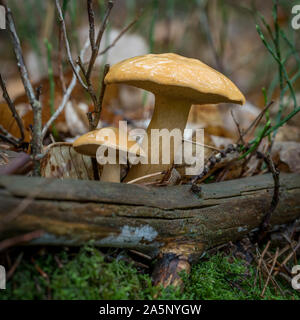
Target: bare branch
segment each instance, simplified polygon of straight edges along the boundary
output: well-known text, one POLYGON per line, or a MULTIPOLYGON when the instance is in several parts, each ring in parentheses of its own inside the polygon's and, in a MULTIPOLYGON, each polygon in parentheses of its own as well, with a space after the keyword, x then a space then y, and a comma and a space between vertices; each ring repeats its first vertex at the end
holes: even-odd
POLYGON ((42 85, 39 85, 36 89, 36 98, 39 102, 42 92, 42 85))
POLYGON ((80 68, 80 70, 83 74, 84 76, 86 72, 84 68, 84 64, 81 58, 82 57, 78 57, 77 61, 76 62, 77 64, 80 68))
POLYGON ((95 115, 93 123, 93 128, 96 129, 98 125, 100 118, 103 105, 104 96, 106 89, 105 78, 108 72, 109 72, 110 66, 109 64, 106 64, 104 68, 102 80, 102 83, 101 90, 98 102, 95 109, 95 115))
POLYGON ((36 98, 34 90, 29 79, 28 72, 24 62, 20 41, 18 36, 16 30, 12 14, 10 9, 6 7, 6 17, 8 28, 10 32, 14 50, 16 57, 19 70, 24 87, 31 106, 33 110, 34 120, 33 127, 32 152, 34 160, 34 175, 39 175, 39 169, 40 163, 37 158, 41 154, 42 150, 42 137, 41 133, 42 129, 42 118, 41 114, 42 108, 41 104, 36 98))
MULTIPOLYGON (((75 74, 74 74, 70 84, 65 93, 63 97, 63 99, 60 105, 48 121, 44 127, 42 131, 42 137, 44 138, 48 130, 52 124, 58 117, 61 113, 64 110, 65 106, 69 100, 74 88, 75 87, 77 82, 77 78, 75 74)), ((89 40, 87 40, 84 46, 81 51, 80 56, 81 59, 83 60, 87 49, 89 45, 89 40)), ((80 67, 78 65, 76 68, 79 73, 79 71, 80 67)))
POLYGON ((107 46, 104 50, 99 53, 99 55, 103 55, 104 54, 109 50, 116 45, 116 44, 125 33, 137 22, 140 17, 140 15, 134 19, 128 26, 126 26, 114 40, 111 44, 107 46))
MULTIPOLYGON (((110 14, 115 3, 111 0, 108 3, 106 12, 95 42, 95 19, 92 0, 87 0, 87 6, 89 21, 89 39, 92 52, 88 65, 87 72, 84 66, 83 59, 79 56, 76 62, 77 66, 75 67, 71 54, 70 46, 68 41, 65 23, 60 5, 58 0, 56 0, 56 4, 59 15, 67 51, 69 61, 77 78, 84 89, 89 93, 94 105, 94 112, 92 113, 88 113, 88 117, 90 130, 93 130, 97 128, 100 118, 103 102, 106 86, 104 83, 104 79, 109 70, 109 65, 105 66, 103 75, 101 91, 99 97, 97 97, 96 91, 91 82, 91 76, 95 62, 98 56, 101 42, 110 14), (93 117, 93 113, 96 115, 93 117)), ((121 32, 110 46, 104 49, 103 53, 107 52, 111 48, 115 45, 120 38, 135 24, 138 19, 138 17, 125 28, 121 32)), ((52 118, 61 112, 64 107, 63 103, 59 108, 52 118)), ((48 123, 43 130, 43 136, 48 129, 48 123)), ((69 99, 69 94, 72 89, 68 90, 67 99, 69 99)), ((73 81, 72 79, 72 85, 75 85, 73 81)))
POLYGON ((31 105, 34 105, 36 101, 34 90, 29 79, 28 73, 27 69, 25 65, 20 42, 19 37, 18 37, 13 18, 10 8, 7 8, 6 15, 9 29, 13 43, 14 50, 17 60, 19 69, 24 86, 31 105))
POLYGON ((87 115, 88 120, 89 124, 89 130, 92 131, 93 129, 93 119, 92 112, 88 112, 87 115))
POLYGON ((114 5, 114 2, 110 0, 108 3, 107 8, 107 10, 103 21, 100 27, 100 29, 98 33, 96 43, 93 49, 92 48, 92 53, 90 61, 87 72, 86 73, 86 78, 89 83, 91 75, 96 59, 98 59, 97 58, 100 47, 101 42, 107 23, 109 17, 112 9, 114 5))
POLYGON ((24 141, 25 131, 24 127, 23 122, 20 117, 16 110, 15 106, 10 97, 7 91, 4 80, 3 79, 1 73, 0 75, 0 85, 2 89, 3 93, 3 97, 7 103, 8 106, 19 128, 21 136, 19 142, 24 141))
POLYGON ((7 142, 11 144, 16 147, 19 147, 20 143, 19 139, 18 139, 10 134, 1 124, 0 126, 0 137, 2 140, 7 142))
POLYGON ((83 63, 81 58, 79 56, 76 62, 85 78, 87 83, 87 89, 86 89, 90 96, 93 101, 94 105, 96 106, 98 102, 97 101, 97 97, 93 87, 90 81, 86 77, 86 73, 84 67, 84 63, 83 63))
POLYGON ((232 109, 231 110, 231 115, 234 122, 237 128, 239 135, 239 142, 240 140, 242 144, 245 145, 245 142, 243 138, 243 133, 240 127, 240 125, 236 119, 234 113, 232 109))
POLYGON ((63 92, 64 95, 66 91, 66 84, 63 72, 63 55, 62 51, 63 45, 63 39, 64 41, 62 25, 60 24, 59 30, 59 34, 58 51, 58 64, 59 76, 63 92))
MULTIPOLYGON (((274 101, 271 101, 270 103, 265 106, 265 107, 261 112, 251 124, 244 132, 243 135, 244 138, 253 128, 257 128, 256 127, 259 123, 269 108, 273 105, 274 101)), ((240 143, 241 142, 240 140, 236 143, 240 143)))
POLYGON ((89 33, 91 48, 92 51, 96 49, 95 44, 95 17, 93 7, 93 0, 87 0, 87 4, 89 21, 89 33))

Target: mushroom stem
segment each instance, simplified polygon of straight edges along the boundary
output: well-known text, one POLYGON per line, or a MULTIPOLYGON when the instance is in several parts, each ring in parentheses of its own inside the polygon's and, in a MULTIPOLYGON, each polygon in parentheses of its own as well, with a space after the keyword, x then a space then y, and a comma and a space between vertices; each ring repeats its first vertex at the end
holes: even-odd
MULTIPOLYGON (((160 95, 156 95, 155 107, 151 121, 147 129, 148 142, 144 139, 141 146, 143 150, 148 150, 148 164, 139 164, 132 166, 125 180, 127 182, 146 175, 167 170, 172 166, 177 149, 172 138, 170 142, 170 150, 162 150, 162 139, 158 140, 161 141, 153 146, 154 150, 151 147, 151 132, 154 128, 159 130, 166 129, 170 132, 174 129, 180 129, 183 136, 191 106, 191 102, 185 99, 176 99, 169 96, 160 95), (166 152, 170 152, 170 164, 162 164, 162 155, 166 152), (154 154, 159 154, 159 164, 151 164, 151 152, 154 154)), ((154 177, 148 181, 153 180, 158 177, 154 177)))
POLYGON ((100 180, 102 182, 111 182, 120 183, 120 164, 107 164, 103 166, 103 169, 100 180))

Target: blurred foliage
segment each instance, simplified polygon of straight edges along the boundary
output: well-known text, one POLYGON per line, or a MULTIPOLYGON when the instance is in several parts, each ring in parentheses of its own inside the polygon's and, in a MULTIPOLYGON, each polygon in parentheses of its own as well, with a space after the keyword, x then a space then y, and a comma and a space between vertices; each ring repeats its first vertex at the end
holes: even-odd
MULTIPOLYGON (((259 38, 256 34, 255 25, 258 21, 260 12, 265 16, 267 25, 272 24, 272 0, 264 1, 246 0, 242 1, 224 0, 191 0, 187 1, 175 0, 128 0, 124 1, 116 0, 109 26, 121 29, 139 13, 144 12, 132 31, 141 34, 148 43, 150 52, 159 53, 169 51, 200 59, 218 69, 233 79, 246 92, 260 91, 262 87, 268 88, 268 97, 271 97, 278 81, 271 56, 259 46, 259 38), (157 41, 156 33, 162 30, 166 34, 163 41, 157 41)), ((8 4, 13 10, 21 40, 24 46, 35 51, 39 57, 47 55, 43 43, 45 36, 53 46, 54 57, 58 47, 58 25, 56 15, 54 18, 53 27, 48 30, 49 34, 45 34, 45 25, 54 7, 54 2, 48 1, 30 0, 24 1, 8 0, 8 4)), ((83 25, 87 25, 86 1, 68 0, 62 0, 63 7, 73 49, 78 53, 80 45, 78 32, 83 25)), ((291 14, 291 9, 296 0, 288 1, 280 0, 279 25, 295 49, 299 51, 299 38, 290 26, 291 14)), ((97 0, 94 5, 96 16, 96 23, 99 24, 105 10, 106 0, 97 0)), ((287 68, 292 72, 296 68, 295 64, 287 62, 287 68)), ((284 56, 287 48, 281 47, 284 56)), ((41 68, 47 68, 40 62, 41 68)))
POLYGON ((269 114, 266 114, 267 120, 263 128, 259 128, 257 136, 250 142, 250 149, 241 157, 243 158, 255 150, 263 138, 268 136, 270 141, 271 132, 275 137, 277 130, 300 111, 300 102, 297 101, 296 92, 294 85, 296 81, 300 78, 300 55, 295 43, 295 39, 288 36, 284 29, 280 26, 278 0, 273 0, 272 17, 272 24, 267 22, 265 18, 260 12, 256 11, 256 28, 262 42, 277 66, 278 70, 270 84, 267 91, 263 92, 265 106, 272 100, 276 100, 277 96, 275 93, 276 89, 279 96, 279 108, 275 119, 270 119, 269 114), (284 111, 290 106, 292 107, 284 115, 284 111), (289 66, 290 71, 287 70, 289 66))

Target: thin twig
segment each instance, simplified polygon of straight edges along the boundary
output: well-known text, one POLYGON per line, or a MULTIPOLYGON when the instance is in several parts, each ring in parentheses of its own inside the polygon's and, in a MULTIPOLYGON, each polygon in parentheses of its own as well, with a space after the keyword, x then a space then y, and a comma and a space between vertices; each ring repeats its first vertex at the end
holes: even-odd
POLYGON ((36 98, 39 102, 42 92, 42 85, 39 85, 36 89, 36 98))
POLYGON ((5 141, 11 144, 17 148, 18 146, 19 148, 20 143, 19 139, 18 139, 12 135, 1 125, 0 126, 0 132, 2 132, 2 134, 0 134, 0 138, 5 141))
POLYGON ((261 267, 263 259, 265 255, 266 254, 267 254, 269 247, 271 243, 271 241, 268 241, 268 242, 261 255, 259 252, 259 250, 257 246, 256 249, 257 253, 260 257, 257 264, 256 275, 255 274, 254 286, 256 286, 258 275, 260 276, 260 285, 261 283, 261 267))
POLYGON ((152 257, 146 254, 136 250, 131 249, 131 250, 128 251, 143 258, 150 261, 152 260, 152 257))
POLYGON ((79 67, 81 72, 82 72, 83 75, 85 75, 86 71, 85 73, 84 64, 82 61, 81 57, 79 56, 76 62, 79 67))
POLYGON ((21 137, 19 142, 20 142, 24 141, 25 133, 23 122, 20 117, 16 110, 15 106, 10 97, 7 91, 7 89, 1 73, 0 74, 0 85, 2 89, 3 93, 3 97, 7 103, 8 106, 19 128, 21 137))
POLYGON ((243 164, 242 172, 241 177, 244 173, 244 169, 250 161, 252 157, 256 152, 257 155, 257 151, 261 144, 265 136, 265 132, 271 127, 271 124, 269 122, 264 128, 260 134, 255 140, 253 144, 254 145, 249 146, 250 144, 250 143, 243 147, 247 150, 242 156, 240 156, 239 160, 241 160, 246 157, 247 157, 243 164))
POLYGON ((198 145, 203 147, 206 148, 219 152, 221 152, 221 150, 215 147, 205 144, 204 144, 194 141, 186 139, 181 140, 184 142, 188 142, 194 144, 194 145, 198 145))
POLYGON ((267 287, 271 276, 273 271, 278 258, 278 254, 279 250, 277 247, 276 251, 270 271, 268 272, 268 276, 263 289, 261 293, 261 297, 263 297, 265 293, 265 291, 267 287))
POLYGON ((89 130, 92 131, 93 129, 93 119, 92 112, 88 112, 87 115, 88 120, 89 124, 89 130))
POLYGON ((231 115, 234 122, 237 128, 239 135, 239 140, 244 146, 245 144, 245 142, 243 138, 243 133, 238 122, 235 117, 233 110, 232 108, 231 111, 231 115))
POLYGON ((38 158, 42 151, 42 114, 41 116, 42 108, 41 104, 36 98, 35 93, 33 88, 29 79, 28 72, 24 60, 21 46, 19 38, 17 34, 11 10, 8 8, 6 8, 6 17, 8 28, 10 32, 14 50, 16 57, 19 70, 24 87, 31 106, 33 110, 34 120, 33 127, 32 150, 33 157, 34 161, 34 175, 39 175, 40 167, 40 162, 38 158))
MULTIPOLYGON (((284 253, 290 249, 290 244, 287 244, 286 246, 279 251, 278 258, 280 258, 284 253)), ((267 263, 271 263, 272 261, 271 257, 268 261, 267 259, 267 263)), ((295 241, 291 244, 295 244, 296 243, 295 241)))
POLYGON ((87 79, 86 74, 84 67, 84 65, 81 58, 79 56, 76 62, 80 69, 80 70, 85 78, 85 79, 87 83, 87 89, 86 89, 90 96, 95 106, 98 104, 96 103, 98 103, 96 94, 91 82, 89 81, 91 80, 87 79))
POLYGON ((3 141, 8 143, 12 145, 17 148, 18 148, 19 144, 19 143, 16 142, 7 137, 6 135, 0 134, 0 139, 3 140, 3 141))
POLYGON ((58 12, 60 24, 61 24, 63 35, 64 40, 68 58, 68 60, 74 73, 76 76, 78 81, 79 81, 83 88, 88 89, 87 85, 84 83, 74 62, 72 56, 69 42, 68 38, 67 33, 65 22, 63 16, 62 10, 60 5, 59 0, 56 0, 56 7, 58 12))
MULTIPOLYGON (((242 137, 245 137, 252 129, 256 128, 256 127, 263 117, 266 112, 267 112, 274 102, 275 101, 272 101, 268 104, 267 104, 261 112, 251 124, 244 132, 242 135, 242 137)), ((241 142, 240 138, 237 142, 237 143, 241 143, 241 142)))
POLYGON ((106 90, 105 78, 108 72, 109 72, 110 66, 109 64, 106 64, 104 68, 103 74, 102 81, 101 91, 99 97, 98 102, 95 109, 94 113, 95 113, 93 124, 93 128, 96 129, 98 125, 100 119, 101 113, 103 106, 104 95, 106 90))
POLYGON ((88 83, 89 83, 92 71, 99 52, 101 42, 104 32, 106 28, 107 22, 110 15, 112 8, 113 10, 114 3, 113 1, 109 1, 107 7, 107 8, 103 21, 101 25, 98 33, 96 42, 93 48, 92 49, 92 53, 88 68, 86 74, 86 78, 88 83))
MULTIPOLYGON (((90 130, 95 129, 99 123, 105 89, 104 79, 109 69, 109 66, 105 66, 105 68, 102 82, 102 86, 100 94, 99 99, 97 98, 96 91, 93 86, 90 79, 94 64, 98 55, 102 37, 106 27, 108 19, 114 4, 112 0, 108 2, 107 10, 99 31, 96 42, 95 41, 95 20, 93 6, 92 1, 87 0, 87 7, 89 19, 89 25, 90 29, 89 34, 89 39, 92 50, 92 52, 87 71, 85 71, 84 62, 83 64, 83 59, 80 55, 76 61, 77 65, 75 68, 74 62, 71 55, 70 47, 69 43, 67 39, 67 34, 66 27, 61 8, 58 0, 56 0, 56 4, 60 19, 64 37, 66 44, 67 53, 69 61, 73 69, 74 73, 82 86, 88 93, 93 101, 94 107, 95 118, 94 119, 92 113, 88 113, 89 126, 90 130), (83 78, 82 79, 79 72, 81 72, 83 78), (84 80, 86 84, 83 83, 84 80)), ((93 166, 95 170, 96 168, 95 162, 93 166)), ((98 172, 94 172, 96 177, 98 172)))
POLYGON ((89 21, 89 33, 91 48, 92 51, 96 49, 95 44, 95 17, 93 7, 93 0, 87 0, 87 4, 89 21))
POLYGON ((161 175, 165 173, 164 171, 160 172, 159 172, 151 174, 146 175, 135 179, 128 182, 126 183, 128 184, 132 184, 145 179, 161 175))
POLYGON ((108 51, 113 47, 114 47, 121 37, 139 20, 140 16, 139 14, 128 26, 127 26, 123 29, 110 45, 109 45, 103 50, 99 53, 99 55, 103 55, 104 54, 108 51))
POLYGON ((7 274, 6 280, 8 281, 12 277, 16 270, 19 265, 20 264, 23 257, 24 252, 21 252, 18 256, 11 268, 9 270, 7 274))
POLYGON ((36 231, 35 231, 22 235, 18 236, 8 239, 4 240, 0 242, 0 252, 10 247, 12 247, 21 243, 28 242, 41 237, 44 233, 44 231, 40 230, 36 231))
POLYGON ((58 64, 59 76, 62 88, 63 93, 64 95, 67 89, 66 86, 66 84, 63 72, 63 54, 62 50, 63 46, 63 41, 64 37, 63 36, 63 31, 62 26, 60 23, 59 29, 59 33, 58 50, 58 64))
MULTIPOLYGON (((284 297, 285 295, 283 291, 277 282, 272 275, 271 277, 270 275, 270 279, 273 284, 276 290, 276 286, 284 297)), ((263 270, 261 271, 268 275, 269 274, 269 270, 264 259, 262 259, 261 268, 259 269, 263 270)), ((258 255, 260 258, 260 254, 258 250, 258 255)))
MULTIPOLYGON (((77 82, 77 78, 75 74, 74 74, 70 84, 65 93, 63 97, 63 99, 60 105, 53 114, 44 127, 42 131, 42 137, 44 138, 48 130, 52 124, 58 117, 61 113, 64 110, 65 106, 69 100, 74 88, 75 87, 77 82)), ((89 40, 87 40, 80 54, 82 61, 84 58, 84 56, 87 49, 89 45, 89 40)), ((77 70, 79 71, 79 66, 76 66, 77 70)))
MULTIPOLYGON (((284 266, 291 260, 294 255, 294 251, 297 251, 300 247, 300 240, 299 242, 293 249, 292 247, 292 252, 287 256, 281 264, 281 268, 283 268, 283 266, 284 266)), ((275 277, 278 273, 278 272, 277 270, 274 274, 275 277)))

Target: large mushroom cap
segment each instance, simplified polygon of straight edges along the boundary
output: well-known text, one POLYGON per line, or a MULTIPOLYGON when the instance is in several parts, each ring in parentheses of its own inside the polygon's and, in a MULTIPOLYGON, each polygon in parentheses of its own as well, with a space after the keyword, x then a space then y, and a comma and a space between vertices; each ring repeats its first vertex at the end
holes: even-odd
MULTIPOLYGON (((79 153, 82 154, 95 157, 97 150, 101 145, 105 145, 110 148, 114 149, 118 151, 123 151, 128 152, 129 149, 137 143, 128 139, 126 134, 126 139, 119 140, 119 128, 107 127, 109 128, 104 128, 92 131, 87 133, 75 140, 73 144, 74 149, 79 153)), ((123 133, 124 135, 127 133, 123 133)))
POLYGON ((241 104, 245 104, 245 98, 238 88, 224 75, 196 59, 187 58, 173 53, 167 53, 163 54, 151 54, 140 56, 125 60, 111 67, 111 68, 105 79, 105 84, 119 83, 123 83, 141 88, 159 95, 168 95, 174 98, 188 100, 194 104, 213 104, 227 102, 241 104))

